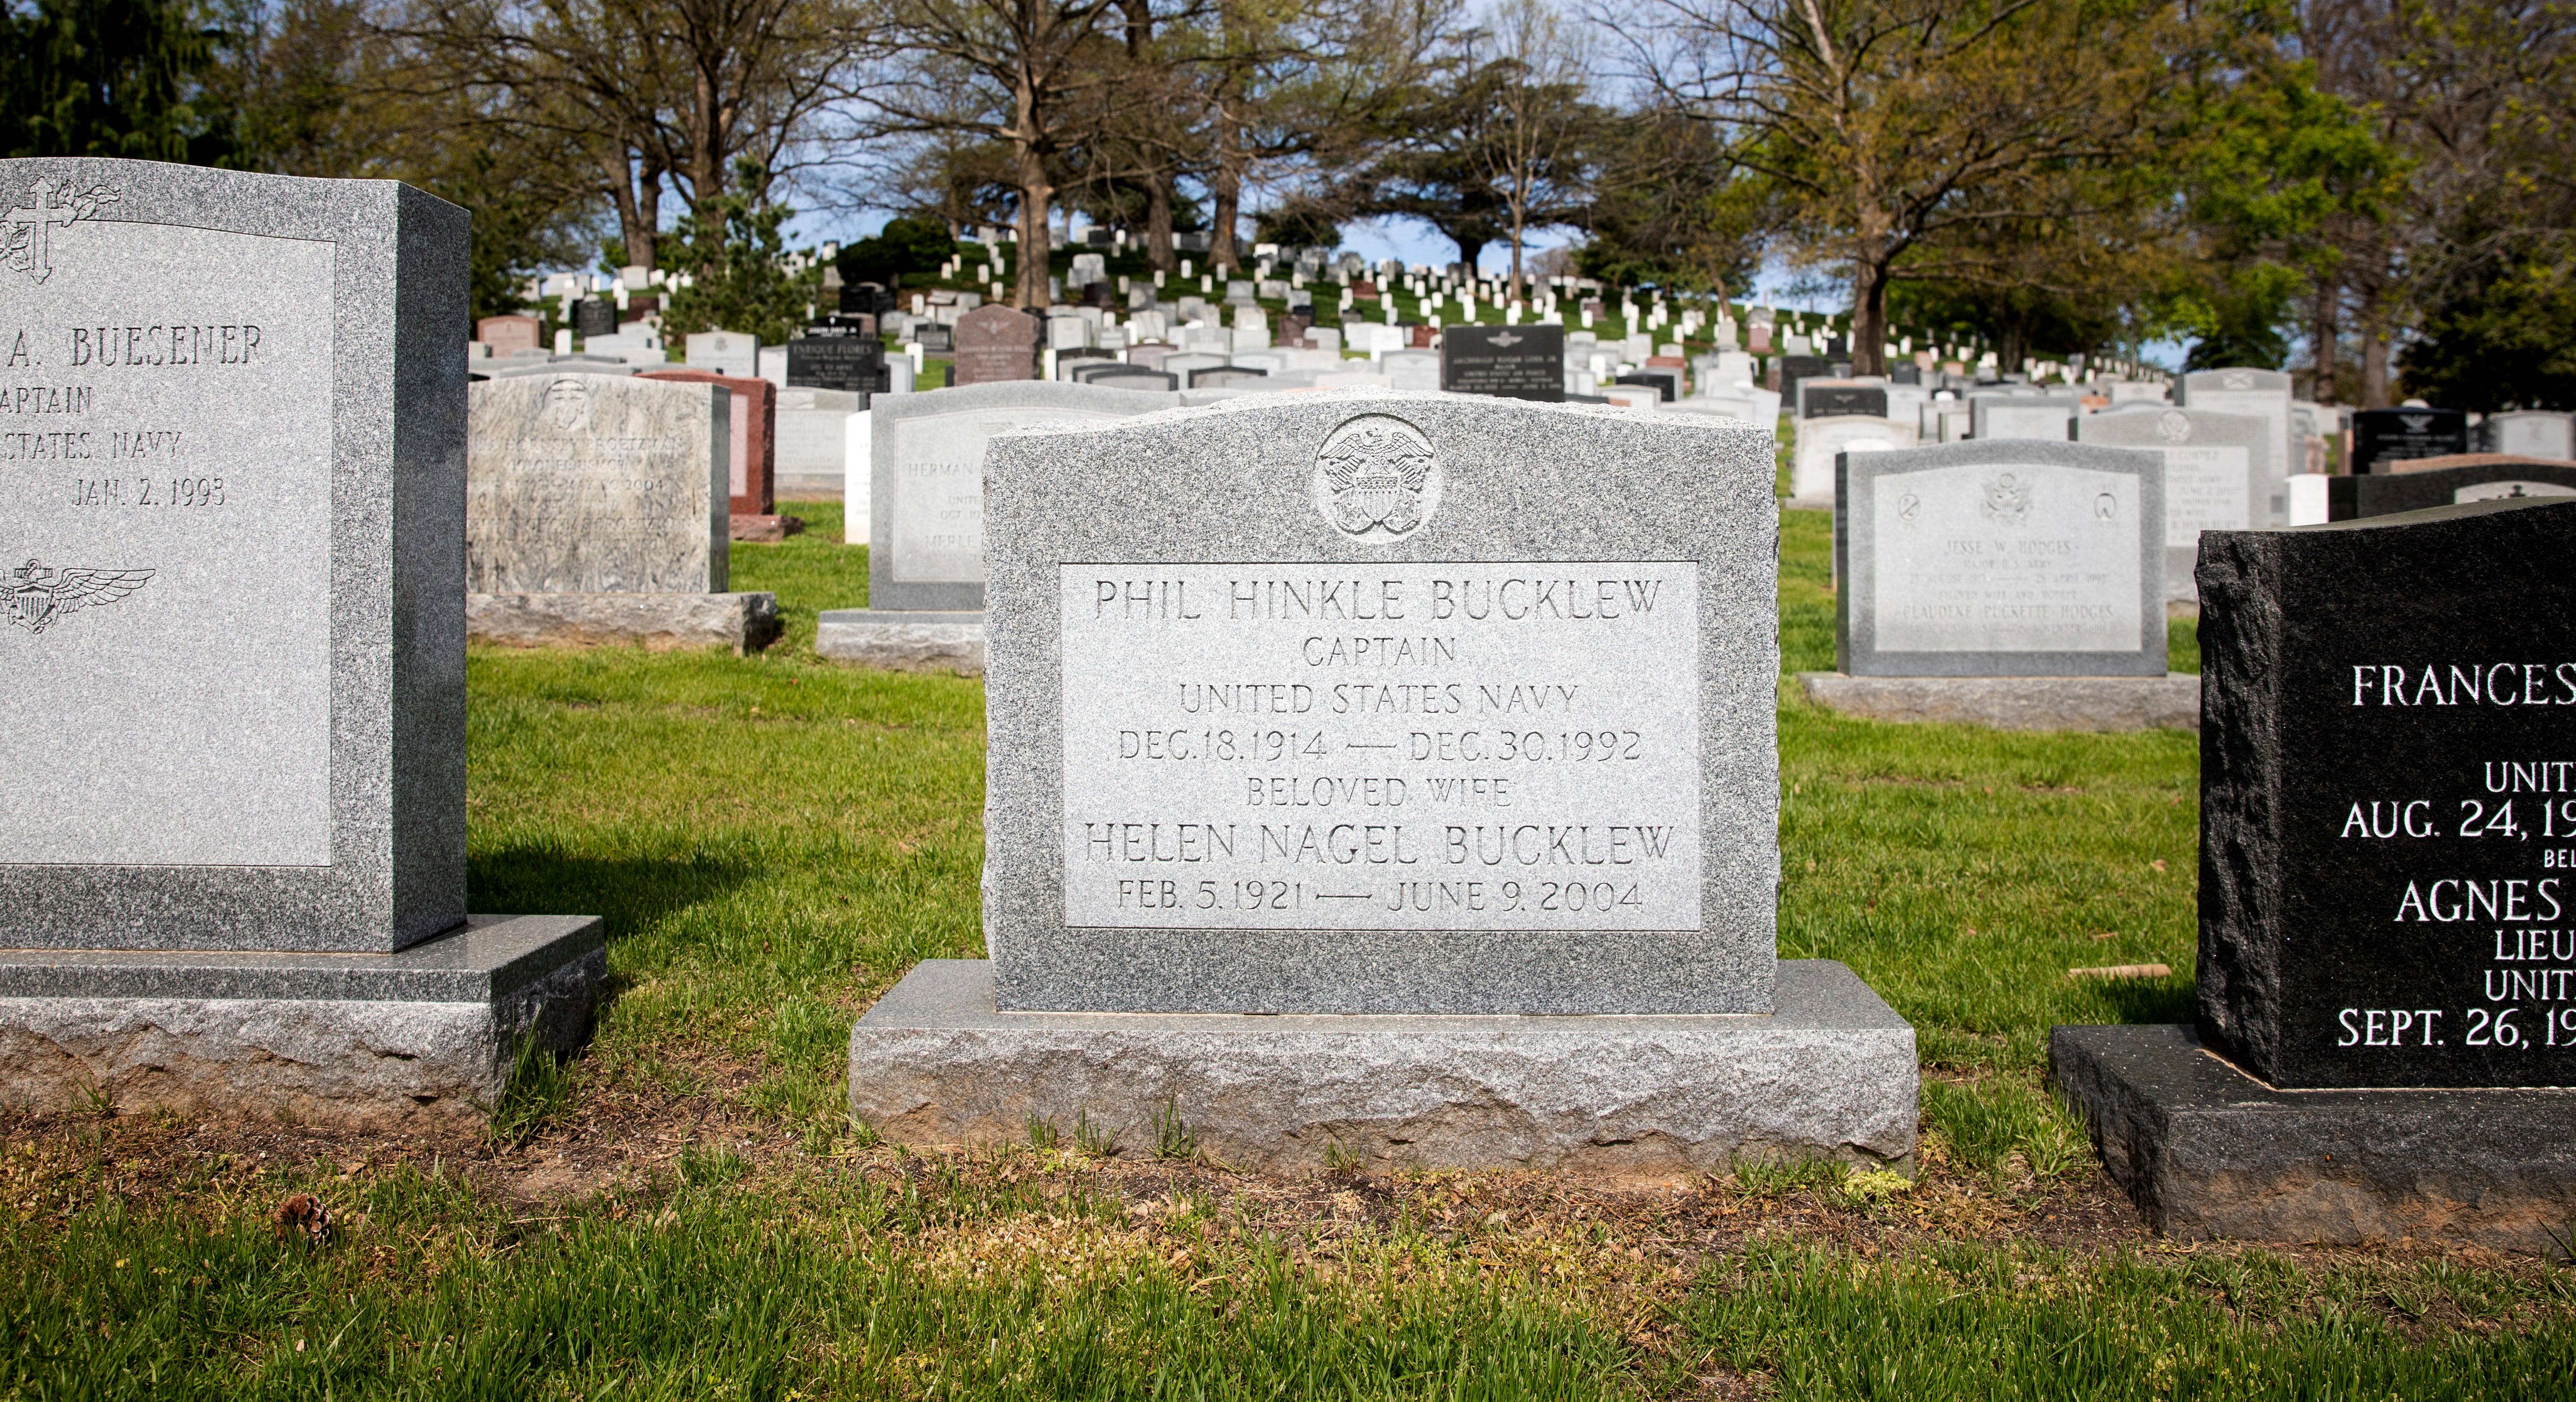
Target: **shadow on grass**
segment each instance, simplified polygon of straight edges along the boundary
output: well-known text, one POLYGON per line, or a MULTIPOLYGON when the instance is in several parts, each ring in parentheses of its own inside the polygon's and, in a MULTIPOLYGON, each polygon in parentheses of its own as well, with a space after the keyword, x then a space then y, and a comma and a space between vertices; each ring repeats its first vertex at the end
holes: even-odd
POLYGON ((2114 1008, 2119 1024, 2190 1024, 2196 1019, 2196 982, 2189 979, 2123 979, 2109 982, 2098 990, 2101 1000, 2114 1008))
POLYGON ((553 846, 529 845, 473 854, 468 861, 469 909, 491 913, 596 915, 604 918, 608 937, 613 941, 685 909, 722 896, 760 875, 751 862, 714 856, 605 858, 572 854, 553 846))

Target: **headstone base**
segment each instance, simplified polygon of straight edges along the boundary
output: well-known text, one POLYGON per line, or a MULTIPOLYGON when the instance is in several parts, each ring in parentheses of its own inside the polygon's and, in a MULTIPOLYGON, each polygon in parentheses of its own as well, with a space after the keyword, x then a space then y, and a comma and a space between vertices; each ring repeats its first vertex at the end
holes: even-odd
POLYGON ((982 676, 986 657, 985 615, 981 610, 948 612, 853 609, 823 611, 818 618, 816 649, 818 656, 888 670, 956 673, 969 676, 982 676))
POLYGON ((2197 674, 2169 673, 2162 677, 1856 677, 1838 673, 1804 672, 1796 674, 1807 699, 1842 713, 1888 721, 1966 723, 2011 730, 2060 731, 2128 731, 2158 728, 2200 729, 2201 687, 2197 674))
POLYGON ((1641 1175, 1694 1175, 1745 1157, 1822 1157, 1909 1169, 1916 1138, 1918 1081, 1914 1030, 1843 965, 1824 960, 1779 963, 1775 1014, 1587 1017, 1006 1013, 996 1011, 989 961, 939 960, 921 962, 859 1021, 851 1038, 851 1111, 888 1138, 929 1145, 1023 1140, 1039 1118, 1070 1139, 1082 1122, 1132 1155, 1156 1151, 1159 1117, 1177 1116, 1199 1148, 1232 1165, 1278 1169, 1325 1166, 1343 1154, 1367 1163, 1466 1168, 1562 1167, 1641 1175))
POLYGON ((581 646, 607 644, 637 644, 654 651, 722 645, 742 654, 759 650, 778 637, 780 626, 775 594, 766 592, 707 594, 468 594, 466 627, 470 638, 515 646, 581 646))
POLYGON ((586 1039, 606 969, 602 921, 588 916, 472 916, 466 928, 390 955, 25 950, 0 952, 0 1102, 42 1113, 96 1108, 265 1119, 374 1131, 429 1122, 471 1122, 497 1103, 523 1037, 566 1052, 586 1039))
POLYGON ((729 538, 734 541, 757 543, 775 543, 783 541, 787 536, 802 533, 806 523, 798 516, 780 514, 752 514, 734 513, 729 518, 729 538))
POLYGON ((2171 1236, 2316 1243, 2449 1239, 2547 1255, 2576 1216, 2576 1089, 2275 1090, 2205 1049, 2190 1026, 2056 1026, 2049 1042, 2053 1077, 2062 1095, 2085 1117, 2109 1175, 2134 1199, 2154 1229, 2171 1236))

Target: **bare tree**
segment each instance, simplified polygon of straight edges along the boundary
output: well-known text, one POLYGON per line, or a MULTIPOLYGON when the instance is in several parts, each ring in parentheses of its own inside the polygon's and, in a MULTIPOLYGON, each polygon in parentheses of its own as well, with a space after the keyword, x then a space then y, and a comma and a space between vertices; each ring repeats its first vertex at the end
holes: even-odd
POLYGON ((703 218, 710 201, 727 194, 744 162, 757 172, 757 198, 803 165, 798 156, 831 106, 846 95, 858 33, 850 11, 833 0, 418 0, 389 30, 416 47, 423 61, 412 80, 423 88, 467 93, 484 117, 477 127, 527 126, 556 133, 586 154, 597 188, 618 217, 630 261, 654 263, 662 194, 673 186, 703 218))
POLYGON ((1075 117, 1119 80, 1118 45, 1104 32, 1114 16, 1135 23, 1113 0, 880 0, 874 16, 879 40, 893 60, 887 81, 864 94, 882 133, 957 133, 998 142, 1008 149, 1017 190, 1019 255, 1013 304, 1024 308, 1048 305, 1049 220, 1062 156, 1078 135, 1075 117))
POLYGON ((1640 0, 1613 18, 1642 78, 1674 106, 1723 130, 1736 160, 1770 179, 1810 260, 1848 268, 1853 300, 1853 368, 1860 373, 1883 373, 1890 280, 1960 276, 1940 258, 1947 235, 1978 225, 2073 217, 2066 174, 2142 159, 2157 137, 2151 120, 2160 86, 2173 81, 2164 59, 2182 50, 2191 21, 2175 7, 2143 0, 2125 7, 2047 0, 1640 0))
POLYGON ((1603 128, 1599 112, 1586 99, 1591 79, 1592 47, 1586 33, 1567 26, 1545 0, 1502 0, 1486 26, 1469 39, 1468 50, 1479 69, 1490 75, 1491 106, 1475 153, 1504 214, 1511 255, 1511 296, 1523 296, 1524 254, 1528 238, 1537 228, 1557 224, 1579 211, 1592 186, 1589 149, 1603 128))

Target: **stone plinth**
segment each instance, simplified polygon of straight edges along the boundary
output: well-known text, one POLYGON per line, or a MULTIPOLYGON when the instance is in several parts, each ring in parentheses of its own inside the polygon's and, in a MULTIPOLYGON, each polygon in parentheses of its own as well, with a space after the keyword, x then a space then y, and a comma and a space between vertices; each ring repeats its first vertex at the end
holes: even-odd
POLYGON ((2086 1117, 2108 1173, 2131 1195, 2156 1231, 2188 1239, 2231 1238, 2303 1243, 2454 1239, 2543 1254, 2558 1249, 2550 1236, 2576 1217, 2576 1089, 2282 1091, 2261 1083, 2205 1048, 2190 1026, 2054 1027, 2050 1046, 2053 1075, 2061 1094, 2086 1117))
POLYGON ((0 950, 0 1099, 41 1112, 93 1109, 103 1102, 126 1114, 145 1110, 374 1129, 428 1121, 471 1121, 498 1100, 523 1037, 568 1051, 589 1033, 597 989, 606 974, 602 922, 588 916, 473 916, 466 927, 389 955, 0 950))
POLYGON ((816 649, 818 656, 887 670, 951 672, 971 676, 983 675, 986 653, 984 614, 980 610, 947 612, 852 609, 823 611, 819 616, 816 649))
POLYGON ((777 637, 780 630, 775 594, 766 592, 698 594, 475 594, 467 596, 468 635, 479 640, 515 646, 639 645, 655 651, 722 645, 741 653, 759 650, 777 637))
POLYGON ((2196 674, 2169 673, 2162 677, 1855 677, 1839 673, 1797 673, 1800 689, 1809 700, 1842 713, 1888 721, 1965 723, 2012 730, 2109 732, 2164 728, 2199 730, 2201 682, 2196 674))
POLYGON ((1786 960, 1778 966, 1773 1014, 1552 1017, 1033 1013, 997 1012, 989 961, 935 960, 916 965, 854 1028, 849 1082, 853 1113, 883 1134, 905 1142, 985 1144, 1024 1139, 1033 1116, 1070 1135, 1080 1117, 1131 1155, 1154 1151, 1156 1113, 1177 1113, 1201 1148, 1226 1163, 1275 1169, 1324 1166, 1332 1149, 1369 1162, 1437 1167, 1561 1167, 1656 1175, 1713 1171, 1740 1157, 1830 1157, 1858 1163, 1908 1165, 1915 1141, 1918 1078, 1913 1030, 1840 963, 1786 960))

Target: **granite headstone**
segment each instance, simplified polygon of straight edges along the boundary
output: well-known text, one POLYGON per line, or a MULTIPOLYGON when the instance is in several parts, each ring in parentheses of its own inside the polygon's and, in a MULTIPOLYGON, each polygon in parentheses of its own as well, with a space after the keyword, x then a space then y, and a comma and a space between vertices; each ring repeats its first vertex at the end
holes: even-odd
POLYGON ((1834 543, 1839 671, 1852 676, 2164 676, 2167 662, 2161 457, 2156 454, 2065 442, 1977 440, 1888 452, 1846 453, 1839 461, 1834 543))
POLYGON ((951 385, 962 386, 1037 379, 1038 345, 1043 331, 1039 319, 1004 305, 987 304, 962 313, 955 327, 956 336, 951 385))
POLYGON ((711 383, 723 386, 731 396, 728 408, 728 513, 746 515, 772 514, 775 500, 778 387, 767 379, 747 379, 676 367, 642 372, 640 378, 687 383, 711 383))
POLYGON ((2350 471, 2366 474, 2390 471, 2393 464, 2409 460, 2466 454, 2469 450, 2469 428, 2462 411, 2419 407, 2356 411, 2352 417, 2350 471))
POLYGON ((471 385, 465 525, 467 591, 478 594, 717 593, 726 589, 731 395, 721 383, 559 374, 502 379, 471 385))
POLYGON ((1439 351, 1441 362, 1441 389, 1452 392, 1561 403, 1564 395, 1563 327, 1544 325, 1523 326, 1456 326, 1443 331, 1439 351))

